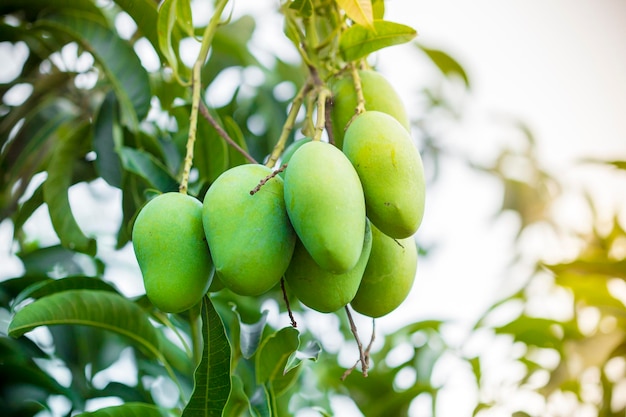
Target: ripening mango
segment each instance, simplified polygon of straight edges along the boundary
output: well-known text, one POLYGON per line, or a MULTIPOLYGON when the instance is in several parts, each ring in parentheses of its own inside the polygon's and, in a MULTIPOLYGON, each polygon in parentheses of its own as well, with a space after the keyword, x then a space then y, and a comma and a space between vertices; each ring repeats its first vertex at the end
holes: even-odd
MULTIPOLYGON (((409 131, 410 123, 406 110, 400 97, 384 76, 374 70, 358 70, 365 103, 365 110, 379 111, 389 114, 397 120, 409 131)), ((353 78, 347 73, 330 84, 333 95, 333 105, 331 115, 334 142, 339 149, 343 148, 344 136, 346 127, 355 114, 357 99, 353 78)))
POLYGON ((285 274, 285 278, 290 288, 299 300, 305 305, 317 311, 326 313, 335 311, 348 304, 354 297, 359 287, 370 253, 372 245, 372 233, 369 226, 369 222, 366 222, 366 229, 360 257, 355 267, 344 273, 336 274, 320 268, 303 246, 301 242, 297 242, 291 262, 285 274))
POLYGON ((142 208, 135 221, 132 233, 132 241, 136 257, 142 273, 146 294, 154 306, 165 312, 176 313, 186 310, 199 302, 208 289, 211 280, 212 264, 202 225, 202 205, 200 201, 191 196, 175 192, 170 192, 155 197, 142 208))
POLYGON ((413 284, 417 267, 417 248, 413 237, 399 240, 394 239, 386 235, 372 225, 372 247, 368 262, 356 295, 350 303, 354 310, 367 316, 375 318, 383 316, 396 309, 406 298, 413 284))
POLYGON ((368 218, 376 227, 389 236, 400 239, 413 235, 420 226, 424 212, 425 196, 425 187, 424 172, 421 158, 409 134, 397 120, 385 113, 374 111, 367 111, 356 117, 346 132, 343 151, 353 165, 358 174, 364 190, 368 218))
POLYGON ((267 291, 280 281, 290 261, 295 244, 296 235, 289 221, 285 207, 283 188, 283 180, 277 176, 270 179, 255 193, 251 194, 260 181, 268 177, 272 172, 269 168, 258 164, 248 164, 234 167, 222 173, 210 187, 204 198, 202 219, 206 236, 211 252, 217 275, 225 287, 240 295, 258 295, 267 291))
POLYGON ((332 145, 325 142, 314 141, 302 145, 292 156, 285 174, 285 199, 287 212, 297 235, 310 255, 321 268, 336 273, 346 272, 354 268, 361 254, 366 222, 363 191, 358 176, 350 162, 342 152, 332 145))

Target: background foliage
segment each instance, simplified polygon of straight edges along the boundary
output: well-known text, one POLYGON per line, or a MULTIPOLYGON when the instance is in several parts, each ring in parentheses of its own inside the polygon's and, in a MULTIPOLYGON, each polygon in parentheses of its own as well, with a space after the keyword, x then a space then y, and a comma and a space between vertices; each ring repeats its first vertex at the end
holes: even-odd
MULTIPOLYGON (((449 158, 459 158, 503 184, 502 212, 514 211, 520 218, 517 253, 511 264, 525 262, 521 241, 538 226, 565 242, 576 241, 577 256, 557 262, 530 260, 535 266, 522 286, 489 309, 461 345, 451 344, 445 336, 446 323, 436 319, 414 322, 386 332, 378 329, 371 353, 372 367, 367 378, 354 371, 344 380, 339 379, 358 356, 346 317, 340 314, 322 317, 290 300, 299 328, 290 327, 279 287, 257 300, 223 291, 213 294, 202 310, 170 316, 155 310, 144 296, 128 296, 121 281, 109 279, 116 267, 114 253, 127 252, 132 222, 140 208, 153 193, 176 190, 189 129, 191 90, 177 81, 190 78, 190 65, 184 64, 178 46, 205 30, 193 25, 188 1, 75 1, 5 0, 0 6, 0 41, 28 50, 14 77, 0 84, 0 221, 13 224, 12 249, 23 265, 23 274, 0 282, 0 302, 6 322, 0 341, 0 405, 7 415, 34 415, 42 411, 65 416, 99 408, 97 398, 120 406, 99 409, 94 415, 219 415, 225 405, 224 415, 331 415, 338 400, 351 402, 366 416, 404 415, 425 399, 436 416, 438 394, 450 382, 432 377, 437 366, 451 361, 472 371, 477 391, 475 415, 501 410, 511 391, 540 402, 540 409, 520 405, 517 415, 572 415, 558 410, 566 399, 576 409, 604 416, 623 415, 626 365, 623 282, 626 277, 626 231, 618 212, 609 226, 598 217, 582 236, 556 226, 550 209, 564 188, 538 163, 533 135, 523 124, 515 125, 526 141, 521 151, 506 150, 489 166, 482 166, 440 145, 440 126, 462 118, 462 111, 442 86, 452 84, 471 96, 471 81, 462 66, 446 52, 413 43, 415 52, 430 60, 440 71, 440 79, 415 92, 426 105, 422 113, 411 115, 416 137, 433 182, 449 158), (504 380, 490 372, 488 352, 470 348, 477 341, 506 344, 511 372, 504 380), (58 244, 44 245, 29 236, 27 225, 43 210, 58 237, 58 244), (77 211, 112 197, 122 218, 95 217, 80 223, 77 211), (525 162, 523 175, 512 176, 507 168, 513 160, 525 162), (557 312, 536 307, 556 301, 567 307, 557 312), (121 358, 125 358, 124 379, 114 375, 121 358), (202 333, 204 348, 193 346, 194 334, 202 333), (167 65, 150 65, 152 59, 167 65)), ((287 62, 275 56, 261 60, 254 51, 255 17, 245 15, 219 26, 212 41, 210 57, 202 67, 203 90, 210 93, 225 73, 241 81, 220 106, 209 109, 221 127, 259 162, 267 157, 279 137, 295 92, 304 84, 308 72, 302 62, 287 62)), ((199 118, 190 194, 201 196, 221 171, 247 161, 223 140, 205 118, 199 118)), ((311 15, 313 4, 321 10, 333 2, 293 1, 283 14, 311 15)), ((597 162, 618 176, 624 176, 625 161, 597 162)), ((343 44, 349 59, 369 54, 343 44)), ((384 14, 383 1, 374 1, 375 13, 384 14)), ((428 256, 428 244, 421 242, 422 256, 428 256)), ((365 344, 370 330, 361 329, 365 344)))

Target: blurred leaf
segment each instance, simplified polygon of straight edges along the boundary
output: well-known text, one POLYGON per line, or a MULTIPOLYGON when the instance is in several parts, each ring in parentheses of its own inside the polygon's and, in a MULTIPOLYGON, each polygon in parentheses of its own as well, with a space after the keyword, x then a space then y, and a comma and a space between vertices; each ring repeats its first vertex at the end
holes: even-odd
POLYGON ((130 16, 135 22, 139 30, 150 42, 161 59, 163 56, 160 50, 157 29, 157 2, 149 0, 114 0, 116 4, 130 16))
POLYGON ((231 348, 221 318, 217 313, 209 297, 205 296, 202 303, 202 330, 204 345, 202 359, 194 374, 194 387, 192 395, 182 414, 183 417, 210 416, 221 417, 223 409, 226 404, 231 390, 230 369, 231 348))
POLYGON ((301 364, 303 360, 310 360, 316 362, 318 359, 322 351, 322 347, 319 342, 315 341, 309 341, 303 348, 296 351, 290 356, 285 367, 284 373, 287 373, 301 364))
POLYGON ((133 131, 138 131, 138 124, 147 114, 150 107, 151 92, 149 78, 138 57, 131 46, 119 37, 110 29, 100 24, 98 17, 92 14, 66 11, 62 14, 53 15, 38 21, 39 26, 68 34, 77 42, 94 55, 107 77, 115 92, 121 107, 120 115, 123 124, 133 131))
POLYGON ((178 181, 171 175, 163 164, 151 154, 141 150, 123 146, 120 150, 120 156, 125 169, 138 175, 146 180, 152 186, 162 192, 174 191, 178 191, 178 181))
POLYGON ((290 9, 296 10, 301 17, 307 18, 311 16, 313 11, 313 7, 312 0, 292 0, 289 6, 290 9))
POLYGON ((267 318, 268 310, 264 310, 259 320, 255 323, 249 324, 242 321, 240 316, 235 310, 235 312, 239 320, 240 334, 240 347, 243 358, 249 359, 254 355, 260 343, 264 328, 265 328, 267 318))
POLYGON ((411 27, 398 23, 382 20, 374 20, 374 29, 358 24, 353 25, 341 35, 340 42, 340 49, 346 61, 355 61, 383 48, 408 42, 415 38, 417 32, 411 27))
POLYGON ((60 279, 46 279, 30 285, 17 296, 14 301, 14 305, 18 305, 23 301, 29 298, 39 298, 62 291, 80 289, 109 291, 117 293, 117 289, 110 284, 100 279, 86 276, 73 276, 60 279))
POLYGON ((446 77, 456 76, 462 79, 466 87, 470 88, 470 81, 463 67, 449 54, 441 50, 428 48, 422 45, 417 45, 419 49, 421 49, 446 77))
POLYGON ((75 161, 86 154, 89 136, 89 124, 83 123, 76 126, 61 126, 57 133, 57 142, 48 165, 48 176, 43 186, 43 197, 48 206, 52 224, 63 246, 69 249, 95 256, 96 252, 96 241, 85 236, 73 216, 69 202, 68 190, 72 182, 72 177, 75 161))
POLYGON ((373 0, 372 3, 373 14, 373 18, 376 20, 380 20, 384 19, 385 5, 384 0, 373 0))
POLYGON ((622 170, 626 170, 626 161, 611 161, 606 163, 612 165, 617 168, 622 170))
POLYGON ((502 326, 494 328, 496 334, 507 334, 512 335, 514 339, 527 345, 536 346, 542 348, 551 348, 559 350, 563 344, 562 338, 558 336, 556 328, 563 328, 563 323, 557 320, 521 315, 516 319, 502 326))
POLYGON ((176 15, 177 21, 181 28, 189 37, 194 38, 194 31, 191 6, 190 0, 176 0, 176 15))
POLYGON ((121 188, 122 180, 122 169, 120 159, 116 149, 120 146, 122 141, 120 128, 117 122, 118 116, 117 104, 116 96, 111 92, 106 96, 94 121, 93 148, 97 156, 95 162, 99 175, 109 184, 114 187, 121 188))
POLYGON ((60 324, 86 325, 116 332, 126 337, 138 346, 156 357, 160 357, 158 337, 145 312, 135 304, 122 296, 108 291, 84 290, 69 290, 44 297, 24 307, 15 314, 8 328, 8 334, 13 337, 18 337, 40 326, 50 326, 60 324))
POLYGON ((603 275, 607 277, 611 277, 620 278, 626 280, 626 259, 618 260, 601 259, 593 260, 578 259, 571 262, 551 265, 545 264, 543 265, 546 267, 557 275, 566 274, 572 274, 579 275, 581 279, 585 279, 587 275, 589 279, 593 279, 592 275, 603 275))
MULTIPOLYGON (((223 120, 225 130, 229 135, 233 141, 239 145, 243 150, 248 151, 248 147, 242 132, 236 122, 230 117, 224 117, 223 120)), ((229 167, 232 168, 232 167, 249 163, 249 161, 237 150, 234 147, 230 146, 228 147, 229 159, 229 167)))
POLYGON ((167 63, 171 68, 175 77, 179 82, 184 83, 181 76, 188 80, 190 76, 190 70, 180 62, 172 44, 173 41, 178 46, 179 39, 174 33, 177 21, 177 4, 179 0, 164 0, 159 7, 158 12, 157 24, 158 42, 159 48, 167 63))
POLYGON ((345 11, 347 16, 356 23, 365 27, 372 28, 374 22, 372 6, 372 0, 336 0, 337 4, 345 11))
POLYGON ((222 416, 243 416, 245 412, 250 410, 250 402, 245 392, 243 383, 240 377, 236 374, 231 374, 231 392, 229 396, 227 404, 226 403, 222 416))
POLYGON ((171 417, 173 414, 162 408, 152 404, 138 403, 128 403, 120 405, 106 407, 93 412, 87 412, 79 414, 76 416, 85 417, 171 417))

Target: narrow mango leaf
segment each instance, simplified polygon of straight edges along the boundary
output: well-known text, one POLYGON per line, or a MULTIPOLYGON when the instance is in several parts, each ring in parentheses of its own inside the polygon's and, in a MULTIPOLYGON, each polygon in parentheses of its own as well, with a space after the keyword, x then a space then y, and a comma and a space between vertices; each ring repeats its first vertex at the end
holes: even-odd
POLYGON ((285 327, 265 339, 261 345, 257 353, 255 362, 257 383, 262 384, 270 382, 283 376, 285 373, 287 363, 291 355, 298 349, 299 341, 299 331, 292 327, 285 327))
POLYGON ((93 147, 97 155, 95 162, 99 175, 109 184, 114 187, 121 188, 122 178, 122 172, 120 159, 118 153, 116 152, 117 144, 122 142, 121 133, 117 125, 118 113, 116 96, 111 92, 106 95, 94 122, 93 147))
POLYGON ((197 168, 200 180, 211 183, 223 172, 228 168, 228 147, 225 141, 218 135, 216 131, 203 117, 198 120, 197 133, 194 150, 194 167, 197 168))
POLYGON ((270 393, 265 385, 260 385, 256 390, 250 398, 250 403, 252 411, 253 416, 258 417, 272 417, 275 415, 272 411, 270 393))
POLYGON ((463 67, 451 56, 445 52, 440 50, 427 48, 421 45, 417 45, 421 49, 439 69, 446 77, 457 76, 461 78, 468 89, 470 86, 469 78, 463 67))
POLYGON ((112 331, 127 337, 137 346, 154 357, 161 358, 159 338, 146 313, 136 304, 120 295, 109 291, 87 290, 68 290, 43 297, 24 307, 15 314, 8 328, 8 334, 12 337, 19 337, 29 331, 41 326, 50 326, 62 324, 79 325, 85 325, 112 331))
POLYGON ((83 276, 74 276, 60 279, 48 279, 40 281, 30 285, 21 292, 12 302, 15 307, 28 298, 39 298, 56 293, 68 290, 84 289, 95 290, 109 291, 117 293, 117 290, 110 284, 98 278, 83 276))
POLYGON ((121 119, 124 125, 134 132, 138 130, 138 124, 147 114, 150 107, 151 92, 148 74, 130 44, 118 37, 114 31, 100 23, 98 16, 87 13, 80 13, 73 11, 64 11, 64 13, 53 15, 37 21, 39 26, 64 33, 70 36, 87 50, 92 53, 106 75, 115 92, 121 107, 121 119))
POLYGON ((353 61, 364 57, 375 51, 391 46, 409 42, 418 34, 412 27, 397 23, 383 20, 374 20, 372 29, 358 23, 353 25, 341 35, 340 42, 340 49, 343 56, 346 61, 353 61))
POLYGON ((153 404, 141 403, 127 403, 120 405, 107 407, 91 412, 85 412, 77 415, 77 417, 170 417, 174 415, 168 411, 153 404))
POLYGON ((573 274, 580 275, 582 280, 583 279, 582 275, 588 275, 590 280, 593 280, 593 275, 603 275, 609 277, 616 277, 626 280, 626 259, 618 260, 601 259, 603 258, 595 260, 586 260, 578 259, 572 262, 568 263, 549 265, 544 265, 556 274, 573 274))
POLYGON ((176 15, 178 23, 184 32, 190 37, 195 38, 192 16, 192 12, 191 7, 190 0, 177 0, 176 5, 176 15))
POLYGON ((89 135, 89 126, 86 122, 77 126, 67 125, 60 127, 57 133, 57 142, 48 165, 48 176, 43 186, 43 197, 48 206, 50 216, 53 227, 64 247, 93 256, 96 254, 96 240, 85 236, 73 216, 69 202, 68 192, 72 182, 73 168, 76 160, 86 154, 89 135))
POLYGON ((181 74, 184 78, 189 79, 190 73, 189 69, 182 65, 179 66, 179 61, 178 56, 173 46, 173 40, 178 46, 178 41, 174 33, 176 26, 177 18, 176 13, 178 0, 166 0, 161 3, 158 12, 157 25, 158 41, 159 49, 173 72, 174 77, 182 84, 187 83, 181 79, 181 74))
POLYGON ((231 379, 232 388, 228 401, 224 409, 223 416, 243 416, 245 411, 250 411, 250 402, 245 392, 243 383, 240 377, 236 374, 232 374, 231 379))
POLYGON ((188 404, 183 411, 182 417, 221 417, 231 391, 230 369, 231 349, 222 320, 216 311, 209 297, 205 296, 203 300, 202 313, 202 330, 204 345, 202 359, 194 374, 194 389, 188 404))
POLYGON ((150 153, 140 150, 127 147, 120 148, 120 155, 124 168, 142 177, 152 186, 162 192, 174 191, 178 190, 178 182, 168 171, 164 165, 150 153))
POLYGON ((345 11, 347 16, 357 24, 371 28, 373 28, 374 19, 373 16, 372 0, 336 0, 337 4, 345 11))
POLYGON ((260 343, 263 331, 264 330, 267 318, 268 310, 264 310, 260 319, 255 323, 249 324, 242 321, 239 313, 235 311, 239 321, 240 331, 240 348, 244 358, 249 359, 254 355, 260 343))
POLYGON ((372 2, 373 14, 373 18, 376 20, 380 20, 384 19, 385 8, 385 4, 384 0, 373 0, 372 2))
POLYGON ((53 271, 58 275, 60 272, 63 276, 84 275, 90 275, 99 270, 99 266, 97 260, 90 256, 70 250, 60 245, 48 246, 50 247, 38 248, 26 253, 17 254, 25 267, 25 275, 34 276, 49 276, 53 271))
POLYGON ((524 315, 502 326, 497 327, 494 329, 497 334, 509 334, 513 336, 515 340, 530 346, 536 346, 542 348, 550 348, 560 350, 563 345, 561 338, 557 335, 557 331, 553 327, 561 327, 562 323, 556 320, 526 316, 524 315))
MULTIPOLYGON (((244 137, 243 133, 238 125, 233 118, 227 116, 223 118, 224 128, 229 135, 243 150, 248 151, 248 147, 244 137)), ((232 167, 245 164, 249 162, 240 152, 230 145, 228 148, 229 158, 229 167, 233 168, 232 167)))

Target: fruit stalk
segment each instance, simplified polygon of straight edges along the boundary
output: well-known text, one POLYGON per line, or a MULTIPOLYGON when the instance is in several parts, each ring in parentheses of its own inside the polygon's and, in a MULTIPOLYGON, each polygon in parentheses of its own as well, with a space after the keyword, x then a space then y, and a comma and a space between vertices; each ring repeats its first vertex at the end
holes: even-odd
POLYGON ((226 141, 228 145, 232 147, 245 157, 250 163, 254 164, 258 163, 255 159, 236 143, 211 115, 208 110, 207 106, 201 101, 199 109, 201 115, 206 119, 216 131, 220 137, 226 141))
POLYGON ((192 104, 190 116, 190 124, 182 175, 179 191, 184 194, 187 193, 189 177, 193 160, 193 153, 197 130, 198 111, 200 103, 201 79, 201 69, 205 62, 212 42, 213 37, 220 21, 221 15, 229 0, 221 0, 217 2, 215 11, 209 23, 206 27, 203 36, 200 51, 192 69, 192 104))
POLYGON ((297 115, 302 105, 304 98, 312 88, 312 83, 308 80, 294 98, 286 120, 283 126, 280 137, 275 145, 269 158, 265 165, 270 168, 274 166, 285 147, 286 142, 289 135, 293 129, 297 115))
POLYGON ((327 99, 331 96, 331 92, 325 87, 321 87, 319 93, 317 97, 317 120, 315 125, 315 129, 313 137, 313 141, 318 141, 320 140, 326 124, 326 105, 327 99))

